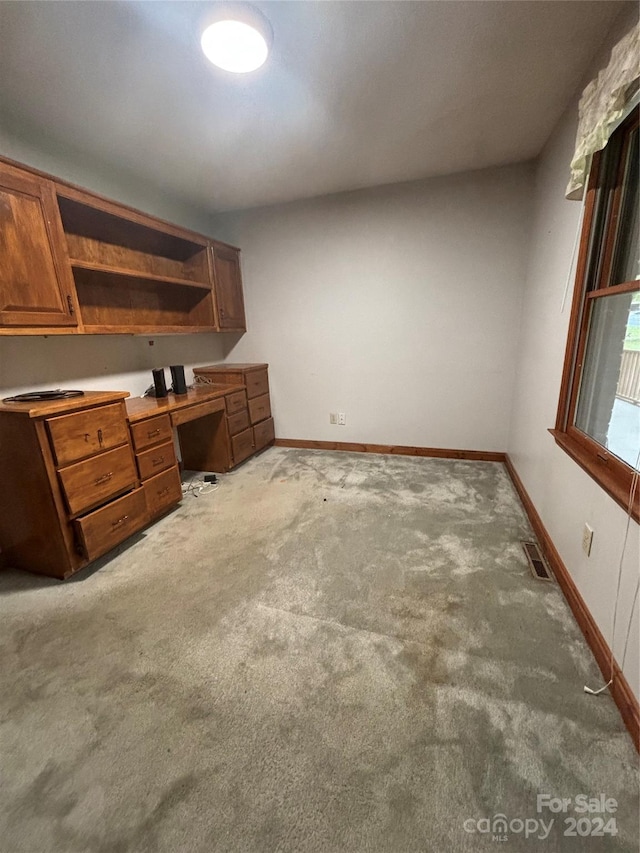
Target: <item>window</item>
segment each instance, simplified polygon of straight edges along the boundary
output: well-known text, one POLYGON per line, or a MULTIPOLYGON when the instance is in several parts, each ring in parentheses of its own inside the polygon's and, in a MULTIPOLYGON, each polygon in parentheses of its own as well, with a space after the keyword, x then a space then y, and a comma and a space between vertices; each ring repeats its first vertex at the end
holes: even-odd
MULTIPOLYGON (((589 181, 577 267, 576 280, 556 428, 552 432, 558 444, 565 450, 627 510, 633 479, 640 450, 640 274, 638 196, 638 111, 637 107, 612 136, 604 150, 595 156, 589 181)), ((637 492, 632 510, 635 519, 639 521, 639 502, 637 492)))

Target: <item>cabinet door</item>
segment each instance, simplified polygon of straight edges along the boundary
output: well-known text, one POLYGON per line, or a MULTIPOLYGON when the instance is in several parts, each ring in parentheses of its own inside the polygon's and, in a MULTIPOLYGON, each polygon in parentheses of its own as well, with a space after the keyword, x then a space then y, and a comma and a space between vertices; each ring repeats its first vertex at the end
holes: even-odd
POLYGON ((0 326, 76 326, 73 277, 64 247, 64 238, 53 184, 25 174, 11 167, 0 165, 0 326))
POLYGON ((238 250, 225 245, 214 243, 211 248, 213 270, 215 298, 219 329, 224 330, 246 330, 242 283, 238 250))

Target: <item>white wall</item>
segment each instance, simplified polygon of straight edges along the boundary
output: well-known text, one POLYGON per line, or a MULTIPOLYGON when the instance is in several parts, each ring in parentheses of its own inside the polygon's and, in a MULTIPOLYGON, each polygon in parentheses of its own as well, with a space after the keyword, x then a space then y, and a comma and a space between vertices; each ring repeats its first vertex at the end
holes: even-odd
POLYGON ((220 216, 215 232, 241 247, 249 331, 227 355, 230 361, 268 360, 277 437, 503 451, 506 447, 530 216, 532 170, 526 164, 325 197, 309 201, 220 216), (329 425, 329 412, 346 412, 347 426, 329 425))
MULTIPOLYGON (((573 288, 572 276, 565 307, 561 309, 581 207, 579 203, 566 201, 564 195, 576 132, 577 106, 575 101, 569 108, 542 154, 536 174, 535 207, 530 258, 526 279, 520 334, 519 359, 508 449, 518 473, 589 609, 610 645, 612 641, 612 623, 618 571, 627 521, 625 513, 585 472, 558 447, 547 430, 555 424, 573 288), (586 557, 581 549, 582 529, 586 521, 595 530, 591 557, 586 557)), ((638 524, 631 522, 627 547, 624 557, 619 612, 614 649, 617 660, 621 663, 633 596, 638 579, 640 541, 638 524)), ((638 607, 636 602, 624 671, 637 697, 639 693, 639 644, 638 607)))
MULTIPOLYGON (((134 396, 142 394, 152 381, 150 370, 154 367, 185 363, 188 382, 193 378, 189 367, 220 361, 223 356, 223 336, 212 334, 155 337, 153 346, 149 346, 149 339, 130 336, 58 336, 0 337, 0 397, 31 390, 60 387, 87 390, 127 390, 134 396)), ((108 164, 89 160, 77 152, 58 146, 55 141, 38 136, 22 126, 5 122, 0 129, 0 154, 68 180, 181 225, 209 234, 211 216, 167 195, 161 188, 140 183, 134 176, 120 172, 108 164)), ((167 380, 170 385, 170 373, 166 370, 167 380)))

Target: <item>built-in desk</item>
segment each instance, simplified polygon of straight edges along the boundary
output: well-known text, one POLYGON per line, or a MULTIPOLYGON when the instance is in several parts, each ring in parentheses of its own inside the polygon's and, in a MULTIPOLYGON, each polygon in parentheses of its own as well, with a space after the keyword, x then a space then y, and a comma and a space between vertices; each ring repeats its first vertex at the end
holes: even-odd
POLYGON ((83 396, 58 401, 0 404, 0 563, 63 579, 70 576, 176 506, 182 498, 181 478, 174 443, 174 428, 177 432, 184 466, 195 471, 227 472, 255 453, 272 443, 274 438, 265 365, 256 365, 253 376, 231 370, 225 382, 196 385, 183 395, 170 394, 162 400, 150 397, 127 398, 127 392, 86 392, 83 396))
MULTIPOLYGON (((255 453, 272 443, 274 437, 270 409, 267 404, 261 417, 263 422, 253 427, 252 400, 248 400, 247 388, 239 376, 236 381, 223 384, 209 383, 192 386, 184 395, 169 394, 166 398, 143 397, 126 400, 127 415, 136 447, 139 434, 145 442, 145 436, 155 434, 166 441, 165 432, 169 427, 176 428, 184 467, 190 470, 226 473, 255 453)), ((268 387, 264 396, 268 402, 268 387)))
POLYGON ((86 392, 83 396, 56 401, 0 404, 0 547, 4 564, 59 578, 68 577, 146 525, 149 518, 137 471, 124 402, 127 392, 86 392))
POLYGON ((131 424, 162 414, 168 414, 174 427, 212 413, 225 410, 225 396, 244 390, 244 384, 238 383, 234 385, 200 385, 189 388, 186 394, 176 395, 170 392, 166 398, 144 397, 130 398, 126 400, 127 417, 131 424))

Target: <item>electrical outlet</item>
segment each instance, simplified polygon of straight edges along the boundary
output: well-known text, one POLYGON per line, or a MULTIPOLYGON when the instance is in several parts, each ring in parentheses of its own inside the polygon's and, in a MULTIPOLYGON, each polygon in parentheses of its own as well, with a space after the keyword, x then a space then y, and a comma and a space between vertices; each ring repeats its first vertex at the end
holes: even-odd
POLYGON ((343 413, 338 413, 338 424, 341 425, 346 425, 346 414, 342 412, 343 413))
POLYGON ((582 540, 582 548, 585 554, 589 557, 591 551, 593 536, 593 529, 588 525, 590 524, 585 523, 583 531, 582 540))
POLYGON ((330 424, 336 425, 338 422, 338 417, 337 413, 330 413, 329 417, 330 421, 330 424))

